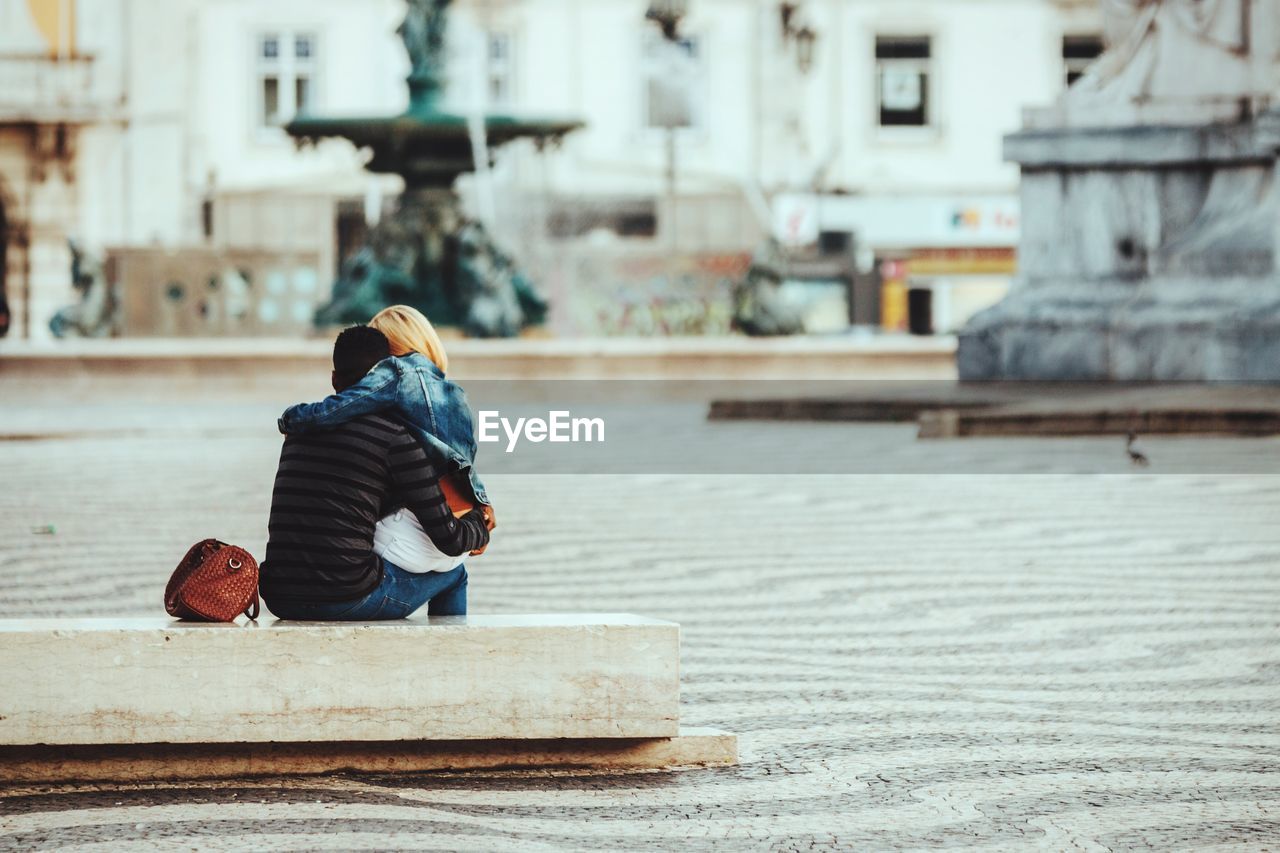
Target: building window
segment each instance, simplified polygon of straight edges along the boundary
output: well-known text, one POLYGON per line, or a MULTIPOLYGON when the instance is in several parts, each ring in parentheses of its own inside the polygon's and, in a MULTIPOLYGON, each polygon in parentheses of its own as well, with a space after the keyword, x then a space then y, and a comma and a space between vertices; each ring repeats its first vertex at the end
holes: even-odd
POLYGON ((931 71, 931 38, 927 36, 896 37, 876 37, 876 65, 878 122, 881 127, 924 127, 931 123, 929 90, 931 71))
POLYGON ((1066 86, 1071 86, 1084 74, 1089 65, 1104 52, 1104 44, 1102 38, 1097 35, 1069 35, 1062 38, 1062 49, 1066 86))
POLYGON ((702 125, 704 110, 704 60, 699 38, 687 37, 672 42, 653 30, 645 33, 642 62, 643 98, 643 123, 645 128, 696 128, 702 125))
POLYGON ((515 63, 513 39, 508 33, 488 33, 486 63, 486 95, 489 105, 499 107, 509 107, 515 103, 515 63))
POLYGON ((261 36, 258 45, 258 76, 257 81, 260 125, 264 127, 282 126, 299 113, 312 111, 314 107, 316 55, 316 40, 314 35, 307 33, 269 33, 261 36))

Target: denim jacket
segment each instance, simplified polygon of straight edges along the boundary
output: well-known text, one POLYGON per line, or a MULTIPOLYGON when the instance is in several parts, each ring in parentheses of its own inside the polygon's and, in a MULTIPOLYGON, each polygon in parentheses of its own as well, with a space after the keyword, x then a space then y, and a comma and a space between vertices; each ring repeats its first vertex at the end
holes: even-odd
POLYGON ((387 358, 377 364, 356 384, 319 402, 293 405, 278 420, 280 433, 302 433, 328 428, 361 415, 394 408, 403 416, 411 432, 423 443, 428 456, 451 470, 467 469, 472 490, 479 501, 488 505, 489 499, 474 465, 477 447, 471 411, 462 388, 448 379, 431 360, 417 353, 387 358))

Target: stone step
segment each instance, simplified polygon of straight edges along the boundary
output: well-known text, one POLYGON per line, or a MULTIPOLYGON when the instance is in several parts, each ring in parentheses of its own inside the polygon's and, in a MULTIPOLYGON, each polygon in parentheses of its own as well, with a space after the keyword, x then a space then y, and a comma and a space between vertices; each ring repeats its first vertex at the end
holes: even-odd
POLYGON ((1075 399, 1042 399, 1011 405, 970 409, 940 409, 920 413, 918 436, 923 439, 969 437, 1059 436, 1124 436, 1131 432, 1137 436, 1163 435, 1261 437, 1280 435, 1280 393, 1277 389, 1229 387, 1184 390, 1163 388, 1127 394, 1103 394, 1075 399))
POLYGON ((262 776, 326 775, 340 772, 387 773, 528 768, 587 768, 607 770, 666 769, 730 766, 738 763, 737 737, 732 734, 708 728, 681 728, 678 736, 669 738, 630 738, 289 743, 0 746, 0 783, 9 785, 78 782, 135 782, 240 779, 262 776))
MULTIPOLYGON (((588 379, 702 380, 717 379, 953 379, 955 375, 955 341, 954 337, 876 336, 869 338, 834 336, 754 338, 723 336, 554 339, 465 339, 448 342, 451 377, 461 380, 588 379)), ((63 340, 56 347, 10 339, 0 340, 0 375, 7 383, 36 384, 55 381, 62 387, 82 383, 115 383, 135 397, 148 380, 183 378, 207 393, 211 387, 280 389, 286 399, 297 395, 298 382, 325 381, 330 373, 333 334, 324 333, 319 339, 209 338, 133 338, 63 340)))
POLYGON ((575 615, 428 617, 388 623, 272 622, 228 624, 184 623, 162 618, 0 620, 0 680, 5 686, 0 716, 0 745, 223 744, 279 742, 440 741, 533 739, 674 738, 679 734, 679 625, 633 615, 575 615))

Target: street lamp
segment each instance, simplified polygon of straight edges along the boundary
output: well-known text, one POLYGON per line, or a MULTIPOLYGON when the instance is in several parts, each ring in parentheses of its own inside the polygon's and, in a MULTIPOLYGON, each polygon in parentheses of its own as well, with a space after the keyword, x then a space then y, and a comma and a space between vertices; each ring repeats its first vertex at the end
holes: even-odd
POLYGON ((778 7, 781 38, 784 48, 794 45, 798 70, 805 75, 812 68, 818 34, 808 23, 802 21, 803 16, 800 9, 800 4, 791 2, 781 2, 778 7))
MULTIPOLYGON (((682 46, 678 29, 680 22, 688 13, 689 0, 651 0, 644 18, 657 24, 666 43, 659 46, 670 56, 680 55, 682 46)), ((672 115, 666 126, 666 157, 667 161, 666 190, 667 200, 664 226, 670 235, 672 251, 676 248, 677 230, 675 226, 677 201, 676 168, 677 150, 677 130, 682 123, 672 115)), ((682 70, 678 64, 667 69, 668 74, 682 70)), ((687 79, 679 82, 687 84, 687 79)), ((683 95, 688 96, 687 90, 683 95)))
POLYGON ((798 69, 803 74, 807 74, 811 69, 813 64, 817 38, 817 33, 810 26, 806 25, 794 34, 795 39, 798 69))
POLYGON ((783 41, 786 42, 795 31, 795 27, 794 20, 798 11, 798 4, 789 2, 781 2, 778 7, 779 19, 783 41))
POLYGON ((678 40, 678 27, 681 19, 688 14, 689 0, 652 0, 645 16, 646 20, 654 21, 659 27, 664 38, 673 42, 678 40))

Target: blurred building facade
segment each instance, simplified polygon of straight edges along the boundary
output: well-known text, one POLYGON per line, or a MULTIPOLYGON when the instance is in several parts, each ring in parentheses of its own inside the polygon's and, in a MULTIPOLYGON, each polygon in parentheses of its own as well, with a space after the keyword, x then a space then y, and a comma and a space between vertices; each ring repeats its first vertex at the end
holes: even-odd
MULTIPOLYGON (((541 280, 556 306, 552 325, 566 334, 718 331, 725 326, 722 293, 766 236, 860 254, 858 263, 883 273, 885 298, 868 324, 906 327, 908 290, 932 294, 932 330, 949 331, 1002 293, 1013 268, 1018 231, 1017 169, 1001 160, 1002 135, 1018 128, 1023 107, 1049 103, 1100 48, 1100 21, 1094 0, 691 0, 671 43, 647 20, 645 0, 456 0, 451 20, 451 100, 456 109, 574 115, 588 124, 556 150, 506 149, 484 180, 464 179, 462 197, 541 280)), ((17 335, 41 337, 54 310, 72 300, 67 237, 92 250, 238 252, 266 258, 296 254, 314 273, 282 280, 295 320, 323 298, 337 266, 398 190, 394 180, 366 175, 358 152, 337 141, 298 151, 280 127, 299 110, 374 116, 404 109, 407 62, 395 30, 404 10, 398 0, 0 0, 0 195, 4 277, 17 335)))
POLYGON ((197 258, 229 251, 257 258, 294 254, 308 259, 308 273, 283 280, 289 298, 270 310, 298 328, 332 275, 338 228, 366 221, 361 199, 381 194, 382 183, 361 171, 359 153, 339 144, 298 151, 280 125, 313 101, 351 112, 393 112, 403 108, 404 58, 393 36, 403 8, 396 0, 281 0, 269 4, 242 0, 0 0, 0 212, 5 248, 4 285, 12 315, 12 336, 48 338, 48 323, 58 308, 77 300, 71 284, 69 237, 96 254, 123 251, 134 269, 157 256, 194 250, 197 258))
MULTIPOLYGON (((866 269, 873 261, 887 284, 876 315, 859 322, 905 329, 909 290, 924 291, 933 307, 929 329, 957 330, 974 311, 1000 297, 1013 274, 1019 232, 1017 167, 1002 161, 1002 137, 1020 126, 1024 107, 1052 102, 1103 48, 1096 0, 835 0, 786 3, 745 0, 691 0, 677 30, 683 62, 668 73, 667 87, 683 88, 690 106, 671 121, 654 102, 664 93, 657 27, 640 25, 646 3, 613 1, 512 0, 464 4, 468 26, 490 35, 490 54, 519 71, 490 85, 515 107, 580 114, 588 123, 542 171, 531 154, 509 158, 505 177, 530 199, 510 210, 540 217, 558 239, 584 239, 595 229, 597 244, 635 252, 647 239, 665 253, 742 252, 770 231, 786 243, 845 251, 852 231, 866 269)), ((548 230, 525 228, 536 239, 522 250, 536 253, 548 230)), ((570 276, 578 292, 592 285, 570 276)))

